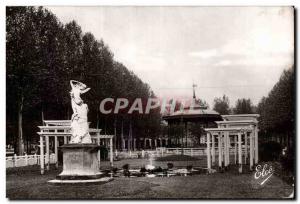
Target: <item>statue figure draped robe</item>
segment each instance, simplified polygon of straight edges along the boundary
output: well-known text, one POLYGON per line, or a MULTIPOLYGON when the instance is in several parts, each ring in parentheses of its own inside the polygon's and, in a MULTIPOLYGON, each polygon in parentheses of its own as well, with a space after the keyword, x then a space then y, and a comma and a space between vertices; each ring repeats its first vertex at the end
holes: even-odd
POLYGON ((74 144, 83 143, 92 143, 90 134, 89 133, 89 126, 87 118, 88 108, 87 104, 84 103, 80 96, 81 94, 85 93, 91 89, 87 88, 86 85, 80 82, 71 79, 70 84, 72 88, 72 89, 70 93, 71 97, 71 103, 73 111, 72 117, 71 120, 71 131, 72 135, 71 138, 70 143, 74 144))

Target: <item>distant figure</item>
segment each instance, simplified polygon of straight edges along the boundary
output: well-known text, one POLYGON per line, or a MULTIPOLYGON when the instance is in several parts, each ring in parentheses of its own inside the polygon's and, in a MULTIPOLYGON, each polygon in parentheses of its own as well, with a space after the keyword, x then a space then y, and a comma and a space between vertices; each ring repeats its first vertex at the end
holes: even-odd
POLYGON ((70 84, 72 88, 72 89, 70 93, 71 97, 71 104, 73 111, 73 112, 71 120, 71 131, 72 135, 71 138, 70 143, 92 143, 90 134, 89 133, 89 128, 87 118, 88 108, 87 104, 83 103, 83 101, 80 96, 81 94, 85 93, 91 89, 87 88, 86 85, 80 82, 71 79, 70 84))

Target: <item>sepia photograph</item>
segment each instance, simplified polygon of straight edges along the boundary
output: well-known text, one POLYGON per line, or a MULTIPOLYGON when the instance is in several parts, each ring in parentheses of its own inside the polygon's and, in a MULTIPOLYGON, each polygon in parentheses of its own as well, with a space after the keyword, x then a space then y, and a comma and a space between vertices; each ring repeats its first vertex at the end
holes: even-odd
POLYGON ((6 197, 9 201, 16 200, 226 200, 296 200, 296 124, 295 7, 291 6, 87 6, 6 6, 5 31, 6 138, 6 197))

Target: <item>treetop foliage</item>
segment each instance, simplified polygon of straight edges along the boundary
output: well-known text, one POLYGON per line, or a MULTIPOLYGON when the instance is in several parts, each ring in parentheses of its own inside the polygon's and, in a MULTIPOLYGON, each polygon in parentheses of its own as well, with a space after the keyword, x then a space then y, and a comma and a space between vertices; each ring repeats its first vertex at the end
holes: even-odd
MULTIPOLYGON (((63 25, 53 13, 42 7, 6 7, 6 52, 7 74, 7 112, 8 134, 15 138, 16 130, 20 129, 18 118, 22 117, 25 135, 27 139, 36 138, 36 131, 33 127, 42 122, 41 116, 43 112, 44 119, 70 119, 71 113, 69 89, 70 90, 69 82, 71 79, 81 81, 92 89, 82 97, 89 106, 89 120, 94 122, 90 126, 98 126, 104 130, 112 133, 113 120, 131 121, 134 125, 133 133, 141 137, 145 135, 146 128, 141 127, 159 124, 160 115, 155 113, 145 116, 113 115, 101 115, 99 108, 100 99, 110 97, 141 98, 156 97, 148 84, 144 83, 141 79, 121 63, 115 60, 112 52, 102 39, 98 41, 92 33, 83 33, 80 26, 74 21, 63 25), (158 123, 153 123, 153 117, 157 119, 158 123)), ((125 133, 128 129, 125 123, 125 133)))
POLYGON ((261 130, 266 131, 288 132, 292 132, 295 130, 294 126, 295 120, 295 79, 294 67, 289 68, 291 69, 284 70, 278 82, 274 86, 272 90, 269 93, 267 97, 263 97, 258 105, 258 112, 260 115, 260 126, 261 130))

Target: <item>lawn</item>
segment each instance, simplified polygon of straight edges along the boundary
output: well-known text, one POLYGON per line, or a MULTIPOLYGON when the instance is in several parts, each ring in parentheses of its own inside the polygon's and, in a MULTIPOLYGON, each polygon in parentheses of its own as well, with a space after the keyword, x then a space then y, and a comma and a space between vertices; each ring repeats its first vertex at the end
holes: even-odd
MULTIPOLYGON (((112 181, 104 184, 72 185, 57 185, 46 183, 60 173, 60 170, 53 170, 47 171, 45 175, 40 175, 38 166, 32 166, 15 169, 11 169, 7 171, 6 185, 7 189, 7 197, 11 199, 57 199, 61 200, 66 199, 180 199, 230 199, 234 198, 239 199, 281 199, 290 195, 294 191, 292 187, 274 175, 261 187, 254 178, 253 173, 248 173, 238 174, 236 168, 231 168, 228 172, 222 173, 216 173, 208 175, 204 174, 184 177, 179 176, 173 177, 161 177, 149 178, 145 177, 127 178, 116 178, 112 181)), ((144 162, 147 163, 147 161, 141 160, 125 160, 116 162, 116 166, 120 166, 124 163, 131 161, 132 165, 139 165, 144 162)), ((190 161, 197 162, 202 160, 190 161)))

